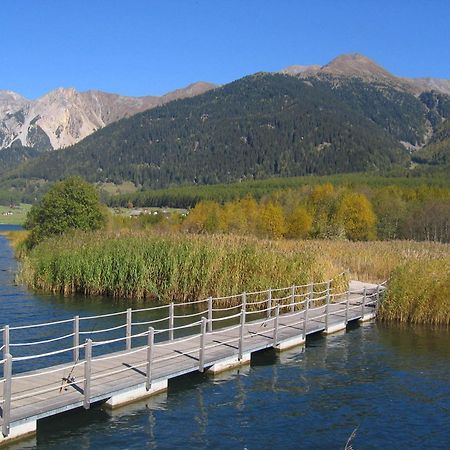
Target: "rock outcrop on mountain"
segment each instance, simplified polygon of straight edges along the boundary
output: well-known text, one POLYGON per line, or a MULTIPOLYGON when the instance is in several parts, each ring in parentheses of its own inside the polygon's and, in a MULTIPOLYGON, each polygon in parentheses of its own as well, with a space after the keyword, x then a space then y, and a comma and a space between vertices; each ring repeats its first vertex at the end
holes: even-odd
POLYGON ((162 105, 172 100, 190 97, 203 93, 215 87, 212 83, 198 82, 159 97, 155 96, 129 97, 93 90, 85 92, 79 92, 72 88, 59 88, 35 100, 28 100, 16 93, 9 91, 0 91, 0 149, 12 147, 27 147, 42 151, 63 148, 74 144, 101 128, 116 121, 154 107, 162 105))
POLYGON ((290 75, 307 74, 313 74, 317 72, 321 69, 321 65, 292 65, 285 68, 280 71, 281 73, 290 75))
POLYGON ((425 78, 405 79, 414 86, 415 86, 420 93, 428 91, 436 91, 450 96, 450 79, 425 78))

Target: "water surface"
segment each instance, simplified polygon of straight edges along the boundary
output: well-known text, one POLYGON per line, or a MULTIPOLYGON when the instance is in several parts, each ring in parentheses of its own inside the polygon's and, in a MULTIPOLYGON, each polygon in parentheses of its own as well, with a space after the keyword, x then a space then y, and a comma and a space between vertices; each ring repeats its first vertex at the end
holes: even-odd
MULTIPOLYGON (((12 448, 65 449, 117 448, 194 449, 343 449, 349 436, 356 430, 352 445, 354 449, 394 448, 399 449, 450 449, 450 334, 447 330, 368 323, 360 327, 351 327, 347 333, 326 337, 318 336, 308 338, 307 346, 277 355, 270 351, 253 355, 251 365, 216 377, 198 374, 170 381, 168 392, 113 412, 104 411, 99 405, 88 411, 80 411, 40 421, 36 438, 16 444, 12 448)), ((4 238, 0 236, 0 323, 20 324, 68 318, 76 314, 96 314, 125 309, 129 304, 105 299, 67 298, 34 294, 14 285, 15 260, 4 238)), ((26 337, 18 334, 17 339, 26 337)))

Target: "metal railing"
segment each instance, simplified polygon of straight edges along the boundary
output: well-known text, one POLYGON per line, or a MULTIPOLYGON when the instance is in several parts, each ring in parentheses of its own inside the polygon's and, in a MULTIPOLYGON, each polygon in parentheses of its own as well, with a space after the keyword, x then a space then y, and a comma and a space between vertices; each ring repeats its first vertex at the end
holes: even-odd
POLYGON ((226 297, 210 298, 193 302, 200 307, 204 306, 200 311, 187 314, 176 314, 176 307, 186 307, 185 303, 167 305, 123 311, 95 316, 80 317, 45 323, 11 327, 6 325, 1 329, 3 338, 1 366, 3 366, 3 377, 0 382, 4 386, 0 402, 2 410, 2 430, 4 437, 9 434, 12 402, 21 400, 61 389, 61 383, 52 383, 37 391, 31 389, 13 397, 12 388, 14 381, 28 379, 48 374, 69 371, 73 372, 76 368, 83 367, 83 376, 75 381, 67 376, 65 387, 83 383, 83 406, 89 409, 91 398, 91 382, 99 379, 130 370, 145 367, 147 390, 152 386, 152 369, 155 363, 178 358, 183 355, 193 354, 198 356, 198 370, 203 371, 205 367, 205 358, 207 350, 237 341, 237 357, 242 359, 245 348, 245 340, 258 334, 258 332, 245 332, 245 326, 265 324, 264 334, 272 333, 273 346, 277 345, 280 332, 287 326, 299 325, 305 338, 307 333, 308 317, 314 313, 314 320, 324 319, 326 330, 331 315, 345 313, 345 322, 348 322, 350 311, 359 310, 362 318, 367 307, 376 307, 385 288, 383 284, 372 290, 335 292, 332 286, 333 279, 318 283, 312 283, 240 294, 226 297), (19 330, 48 327, 72 324, 72 333, 31 342, 12 342, 10 333, 19 330), (14 362, 35 360, 71 352, 71 364, 55 367, 47 367, 37 371, 14 374, 13 369, 14 362), (96 362, 110 360, 142 352, 142 362, 119 369, 105 371, 93 374, 91 369, 96 362), (72 345, 55 350, 23 356, 12 356, 12 350, 16 347, 36 347, 65 340, 72 338, 72 345), (80 324, 84 321, 95 320, 125 315, 124 324, 91 331, 80 331, 80 324), (155 349, 188 341, 198 341, 189 351, 155 357, 155 349), (229 331, 240 329, 238 335, 226 341, 206 345, 206 336, 225 329, 229 331), (146 321, 133 321, 133 316, 140 313, 168 309, 168 316, 146 321), (94 349, 101 347, 107 348, 116 343, 124 343, 125 351, 94 356, 94 349), (99 334, 107 334, 121 329, 125 331, 123 336, 96 340, 99 334), (133 340, 139 338, 146 339, 146 344, 133 349, 133 340), (224 299, 234 299, 235 305, 221 307, 224 299), (165 333, 169 338, 157 343, 154 338, 165 333), (176 321, 181 319, 195 320, 177 327, 176 321), (280 324, 280 316, 289 317, 289 325, 280 324), (147 326, 144 332, 134 332, 136 327, 147 326), (175 339, 175 331, 186 335, 175 339), (84 343, 80 344, 80 337, 88 335, 84 343), (159 328, 164 322, 169 324, 164 328, 159 328), (79 351, 83 350, 84 360, 79 351))

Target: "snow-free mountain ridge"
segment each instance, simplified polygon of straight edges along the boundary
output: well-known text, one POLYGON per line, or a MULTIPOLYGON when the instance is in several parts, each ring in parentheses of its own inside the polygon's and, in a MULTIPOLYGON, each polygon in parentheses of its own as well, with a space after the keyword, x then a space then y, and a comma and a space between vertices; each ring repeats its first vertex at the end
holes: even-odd
POLYGON ((85 92, 79 92, 73 88, 58 88, 35 100, 29 100, 12 91, 0 91, 0 149, 19 146, 30 147, 40 150, 49 150, 63 148, 74 144, 101 128, 123 118, 154 107, 159 106, 172 100, 195 96, 215 87, 212 83, 198 82, 159 97, 155 96, 133 97, 124 96, 93 90, 85 92))
POLYGON ((434 90, 438 92, 450 95, 450 79, 420 78, 410 78, 398 77, 388 71, 376 62, 361 54, 357 53, 352 53, 338 56, 328 63, 322 66, 318 65, 308 65, 304 66, 292 65, 279 72, 295 76, 310 77, 308 76, 327 77, 354 77, 362 79, 367 82, 379 82, 387 84, 400 90, 407 91, 418 95, 424 92, 434 90))
MULTIPOLYGON (((100 129, 121 119, 164 104, 173 100, 196 96, 218 86, 205 82, 198 82, 159 97, 155 96, 133 97, 123 96, 94 90, 83 92, 79 92, 72 88, 59 88, 50 92, 35 100, 29 100, 12 91, 0 91, 0 150, 15 147, 25 147, 40 151, 53 150, 71 146, 100 129)), ((418 96, 424 92, 435 91, 450 95, 450 80, 427 78, 407 78, 397 77, 372 60, 358 53, 339 55, 326 65, 292 65, 279 72, 302 78, 315 77, 339 83, 342 78, 348 79, 353 77, 361 79, 365 82, 386 85, 397 90, 418 96)))

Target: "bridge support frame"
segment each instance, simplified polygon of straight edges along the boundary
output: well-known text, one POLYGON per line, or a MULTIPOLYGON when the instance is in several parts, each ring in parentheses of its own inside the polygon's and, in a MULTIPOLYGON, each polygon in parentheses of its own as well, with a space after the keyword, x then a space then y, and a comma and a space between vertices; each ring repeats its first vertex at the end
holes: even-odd
POLYGON ((109 409, 113 409, 119 407, 132 403, 138 400, 146 398, 156 394, 167 390, 168 384, 168 380, 166 379, 152 382, 151 390, 147 390, 146 383, 140 385, 132 388, 123 390, 116 393, 105 402, 104 406, 109 409))
POLYGON ((213 365, 207 369, 206 373, 211 374, 215 374, 238 367, 243 365, 250 364, 251 358, 251 353, 243 353, 241 360, 235 356, 227 358, 217 362, 213 365))
POLYGON ((4 436, 3 433, 0 433, 0 446, 9 442, 23 439, 27 437, 30 437, 36 434, 37 428, 37 421, 33 419, 29 420, 23 421, 16 423, 11 424, 9 432, 7 436, 4 436))

